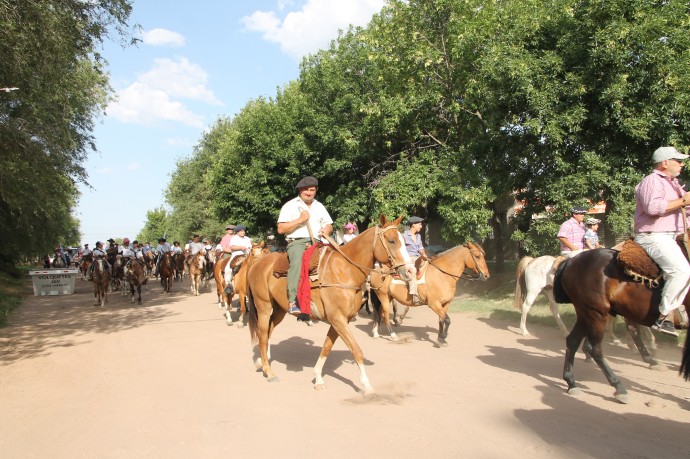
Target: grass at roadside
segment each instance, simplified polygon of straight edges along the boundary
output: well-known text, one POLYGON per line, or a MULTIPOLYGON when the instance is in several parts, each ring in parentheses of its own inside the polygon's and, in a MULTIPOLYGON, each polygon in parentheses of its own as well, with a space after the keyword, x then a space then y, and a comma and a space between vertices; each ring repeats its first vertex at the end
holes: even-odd
POLYGON ((0 270, 0 328, 6 325, 11 312, 21 304, 22 299, 26 294, 26 278, 28 274, 28 267, 20 267, 13 273, 8 273, 0 270))

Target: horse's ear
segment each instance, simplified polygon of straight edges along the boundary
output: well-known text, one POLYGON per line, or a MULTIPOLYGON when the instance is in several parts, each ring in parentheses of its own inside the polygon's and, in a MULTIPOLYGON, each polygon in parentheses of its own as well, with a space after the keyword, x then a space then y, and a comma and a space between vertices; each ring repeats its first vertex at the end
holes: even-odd
POLYGON ((383 227, 387 226, 387 220, 384 214, 380 214, 380 226, 383 227))
POLYGON ((396 226, 400 224, 403 218, 403 216, 401 215, 390 224, 396 226))
POLYGON ((259 245, 260 248, 263 248, 265 244, 265 242, 266 241, 262 240, 259 245))

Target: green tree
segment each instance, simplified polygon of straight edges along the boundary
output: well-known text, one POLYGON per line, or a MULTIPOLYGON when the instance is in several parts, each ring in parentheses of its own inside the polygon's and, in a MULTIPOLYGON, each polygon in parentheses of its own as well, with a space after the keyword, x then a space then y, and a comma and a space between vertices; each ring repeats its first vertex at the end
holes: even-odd
POLYGON ((156 209, 148 211, 146 221, 144 227, 137 236, 137 240, 143 243, 150 241, 154 247, 159 237, 166 237, 167 240, 171 241, 170 232, 170 226, 168 220, 168 213, 162 206, 156 209))
POLYGON ((113 31, 124 40, 127 36, 125 29, 131 6, 128 0, 103 0, 96 2, 73 0, 0 1, 0 86, 19 88, 11 92, 0 92, 0 154, 3 164, 0 174, 0 238, 3 242, 0 252, 0 262, 11 264, 22 257, 37 256, 52 250, 57 243, 72 238, 79 225, 70 215, 78 196, 76 182, 86 182, 86 174, 82 165, 89 151, 94 150, 93 125, 95 117, 103 111, 110 89, 104 63, 96 48, 113 31))

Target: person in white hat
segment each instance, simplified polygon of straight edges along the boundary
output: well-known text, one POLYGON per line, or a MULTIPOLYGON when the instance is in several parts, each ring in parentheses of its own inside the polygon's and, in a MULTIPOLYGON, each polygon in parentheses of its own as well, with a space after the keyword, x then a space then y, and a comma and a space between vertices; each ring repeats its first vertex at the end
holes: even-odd
POLYGON ((584 244, 587 249, 594 249, 603 247, 599 242, 599 238, 597 233, 600 220, 593 218, 589 218, 585 221, 586 229, 584 239, 584 244))
POLYGON ((676 242, 676 236, 683 233, 686 225, 680 209, 690 204, 690 193, 683 189, 677 179, 684 166, 684 162, 689 156, 679 152, 673 147, 659 147, 653 154, 653 171, 638 184, 635 191, 636 205, 634 218, 635 240, 662 269, 665 281, 659 307, 660 315, 653 328, 671 335, 678 336, 672 322, 666 318, 681 305, 690 287, 690 264, 676 242))

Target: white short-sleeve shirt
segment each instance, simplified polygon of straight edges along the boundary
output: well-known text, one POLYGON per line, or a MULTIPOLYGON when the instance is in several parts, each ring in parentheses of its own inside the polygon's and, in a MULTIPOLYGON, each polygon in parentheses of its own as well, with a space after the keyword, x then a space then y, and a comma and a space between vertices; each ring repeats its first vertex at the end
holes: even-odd
POLYGON ((233 259, 239 255, 246 254, 248 250, 252 248, 252 243, 251 239, 247 236, 242 237, 236 234, 232 236, 229 245, 232 246, 241 246, 245 248, 244 250, 236 250, 232 251, 231 255, 231 259, 233 259))
MULTIPOLYGON (((317 237, 322 227, 333 222, 327 210, 321 203, 316 200, 309 206, 303 202, 299 196, 285 203, 281 209, 277 223, 283 223, 293 221, 300 217, 302 210, 308 210, 310 215, 308 223, 311 228, 313 236, 317 237)), ((308 226, 303 224, 293 231, 292 233, 286 234, 286 237, 291 239, 304 238, 310 238, 308 226)))

